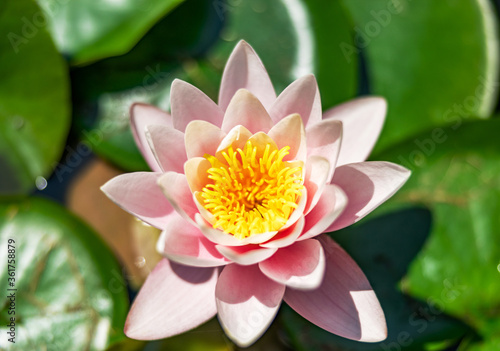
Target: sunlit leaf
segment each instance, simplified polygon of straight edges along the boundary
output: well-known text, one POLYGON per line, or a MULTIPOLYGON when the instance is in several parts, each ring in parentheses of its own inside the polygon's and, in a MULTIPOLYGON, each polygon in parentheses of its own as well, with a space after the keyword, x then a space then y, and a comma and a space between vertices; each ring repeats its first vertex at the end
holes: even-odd
POLYGON ((346 55, 361 48, 365 54, 369 85, 371 92, 385 97, 389 104, 388 116, 385 127, 376 148, 377 152, 433 127, 454 124, 459 119, 489 116, 496 102, 499 48, 496 26, 497 22, 493 8, 488 0, 454 0, 432 1, 389 0, 343 0, 344 5, 350 10, 356 23, 353 30, 358 48, 345 49, 346 55))
POLYGON ((103 350, 108 346, 124 338, 122 330, 128 306, 127 292, 120 268, 110 251, 88 227, 61 207, 47 200, 34 198, 23 202, 0 204, 0 258, 3 263, 0 267, 0 288, 4 293, 0 299, 0 332, 3 336, 0 340, 0 348, 12 350, 103 350), (6 336, 12 316, 16 324, 15 344, 9 342, 6 336), (15 294, 15 313, 11 312, 11 300, 6 292, 15 294), (8 266, 8 259, 15 260, 8 266))
POLYGON ((150 27, 184 0, 110 0, 105 2, 97 0, 68 0, 62 1, 36 0, 48 15, 49 28, 60 52, 67 56, 73 64, 83 64, 107 57, 125 53, 144 35, 150 27))

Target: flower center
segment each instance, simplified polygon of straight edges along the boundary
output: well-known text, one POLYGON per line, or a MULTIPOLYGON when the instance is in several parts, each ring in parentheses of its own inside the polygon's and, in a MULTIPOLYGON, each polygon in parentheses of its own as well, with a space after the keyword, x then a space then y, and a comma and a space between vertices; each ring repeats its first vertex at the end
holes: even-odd
POLYGON ((208 178, 213 180, 202 189, 203 206, 214 215, 213 227, 218 228, 241 239, 257 234, 279 230, 287 221, 293 211, 297 206, 297 202, 303 188, 302 169, 302 163, 282 161, 291 147, 286 146, 279 150, 268 143, 265 147, 254 146, 251 141, 247 141, 243 149, 239 148, 234 150, 232 146, 222 152, 220 157, 204 155, 212 166, 208 171, 208 178))

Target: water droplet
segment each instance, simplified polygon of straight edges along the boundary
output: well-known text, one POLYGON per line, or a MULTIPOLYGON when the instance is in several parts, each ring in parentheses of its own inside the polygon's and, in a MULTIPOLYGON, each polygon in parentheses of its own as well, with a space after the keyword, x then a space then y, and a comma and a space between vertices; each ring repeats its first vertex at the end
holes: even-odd
POLYGON ((235 41, 238 37, 238 35, 236 31, 228 29, 223 29, 220 34, 220 38, 225 41, 230 42, 231 42, 235 41))
POLYGON ((14 116, 12 119, 12 125, 14 128, 14 129, 18 130, 22 128, 24 126, 25 122, 24 118, 20 116, 14 116))
POLYGON ((142 226, 150 228, 148 227, 153 227, 151 225, 143 221, 139 220, 142 226))
POLYGON ((44 177, 40 176, 38 176, 35 181, 36 187, 40 190, 44 190, 47 186, 47 181, 44 177))
POLYGON ((497 267, 497 269, 500 273, 500 263, 497 267))
POLYGON ((135 261, 135 265, 139 268, 143 268, 144 267, 146 263, 146 259, 142 256, 138 256, 135 261))

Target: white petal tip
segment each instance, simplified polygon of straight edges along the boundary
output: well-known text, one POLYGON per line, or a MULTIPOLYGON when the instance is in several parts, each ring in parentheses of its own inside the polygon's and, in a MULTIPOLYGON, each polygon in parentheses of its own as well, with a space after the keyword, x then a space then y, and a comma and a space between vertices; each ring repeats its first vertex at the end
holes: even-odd
POLYGON ((380 330, 378 333, 369 335, 367 336, 363 336, 363 338, 358 341, 369 343, 374 343, 381 342, 387 339, 387 330, 380 330))
POLYGON ((384 341, 387 337, 387 327, 384 313, 374 291, 371 290, 351 291, 351 296, 358 310, 361 333, 360 341, 370 343, 384 341))
POLYGON ((132 328, 126 324, 124 328, 124 333, 128 338, 136 340, 140 340, 145 341, 154 340, 154 338, 149 337, 144 334, 139 328, 139 330, 136 328, 132 328))
POLYGON ((223 324, 221 320, 219 318, 219 323, 220 323, 224 331, 224 332, 229 339, 240 348, 246 348, 250 346, 256 342, 261 336, 261 335, 256 336, 258 337, 253 337, 249 339, 248 338, 244 338, 238 337, 230 332, 223 324))
POLYGON ((253 51, 253 48, 251 46, 246 40, 242 39, 241 40, 240 39, 236 45, 234 51, 236 48, 243 47, 247 47, 252 49, 253 51))
POLYGON ((180 79, 176 78, 172 81, 171 86, 172 88, 173 86, 185 83, 185 82, 180 79))
POLYGON ((387 339, 388 334, 387 330, 387 326, 384 321, 384 323, 377 326, 377 324, 373 325, 373 329, 363 335, 359 341, 369 343, 375 343, 383 341, 387 339))

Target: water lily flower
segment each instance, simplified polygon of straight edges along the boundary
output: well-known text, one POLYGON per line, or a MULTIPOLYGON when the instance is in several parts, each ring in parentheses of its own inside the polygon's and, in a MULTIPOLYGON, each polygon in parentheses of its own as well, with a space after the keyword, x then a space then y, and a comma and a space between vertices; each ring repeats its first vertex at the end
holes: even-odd
POLYGON ((340 229, 359 221, 397 191, 409 177, 409 171, 401 166, 386 162, 364 162, 378 138, 386 114, 386 101, 378 97, 360 98, 328 110, 323 116, 317 82, 312 74, 292 82, 278 97, 259 57, 246 42, 240 41, 231 55, 224 70, 217 104, 195 87, 180 80, 173 81, 171 92, 171 115, 145 103, 131 106, 131 123, 135 140, 153 172, 125 173, 111 180, 102 187, 107 196, 124 209, 145 222, 162 230, 157 248, 164 257, 150 274, 132 305, 125 326, 125 334, 133 339, 149 340, 169 337, 194 328, 217 315, 226 334, 239 346, 249 346, 267 330, 283 300, 294 310, 319 327, 347 338, 367 342, 376 342, 385 339, 387 334, 384 314, 376 296, 363 272, 348 254, 325 233, 340 229))

